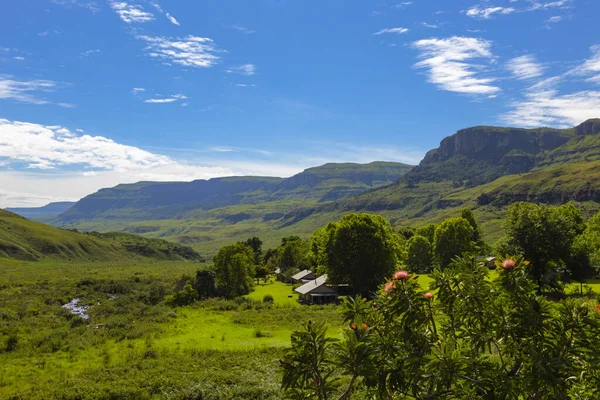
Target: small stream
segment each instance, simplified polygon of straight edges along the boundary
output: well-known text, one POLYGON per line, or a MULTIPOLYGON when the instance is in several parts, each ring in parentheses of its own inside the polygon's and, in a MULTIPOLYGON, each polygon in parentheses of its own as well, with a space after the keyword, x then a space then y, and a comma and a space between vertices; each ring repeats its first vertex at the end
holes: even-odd
POLYGON ((73 314, 81 317, 85 319, 89 318, 88 312, 89 306, 79 305, 80 299, 78 298, 74 298, 68 303, 63 305, 62 307, 67 309, 68 310, 73 314))

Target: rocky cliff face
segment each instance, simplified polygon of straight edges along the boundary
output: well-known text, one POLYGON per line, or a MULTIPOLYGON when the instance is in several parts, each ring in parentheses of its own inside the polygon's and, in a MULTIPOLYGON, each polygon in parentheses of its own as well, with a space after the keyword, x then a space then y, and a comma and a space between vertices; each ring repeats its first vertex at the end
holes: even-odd
POLYGON ((590 119, 581 124, 575 128, 575 134, 578 135, 594 135, 600 133, 600 119, 590 119))
POLYGON ((411 183, 427 181, 437 182, 450 180, 455 181, 468 181, 469 185, 484 183, 503 175, 527 172, 535 166, 535 159, 538 154, 557 148, 567 142, 572 135, 571 130, 561 130, 549 128, 529 129, 491 127, 480 126, 460 130, 455 134, 442 140, 439 148, 429 152, 418 166, 406 175, 405 179, 411 183))

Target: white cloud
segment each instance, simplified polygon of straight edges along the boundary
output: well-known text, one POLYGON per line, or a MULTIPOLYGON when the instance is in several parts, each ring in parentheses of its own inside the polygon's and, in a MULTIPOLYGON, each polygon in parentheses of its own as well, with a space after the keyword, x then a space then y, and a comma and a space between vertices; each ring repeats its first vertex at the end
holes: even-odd
POLYGON ((248 76, 252 76, 256 73, 256 69, 255 65, 251 64, 244 64, 239 66, 227 68, 225 72, 232 73, 248 76))
POLYGON ((516 11, 513 7, 494 7, 482 8, 475 6, 465 11, 466 15, 470 17, 484 19, 489 19, 495 14, 505 15, 510 14, 516 11))
POLYGON ((562 16, 552 16, 545 21, 550 24, 555 23, 557 23, 563 20, 565 18, 562 16))
POLYGON ((213 40, 209 38, 190 36, 179 38, 151 37, 150 36, 142 35, 136 37, 148 43, 146 50, 149 56, 161 59, 189 67, 195 67, 204 68, 211 67, 218 63, 220 59, 215 53, 222 52, 215 45, 213 40))
POLYGON ((496 79, 477 77, 477 70, 482 68, 476 65, 471 65, 467 62, 474 59, 482 59, 489 62, 494 58, 491 52, 491 42, 477 38, 455 37, 440 39, 435 38, 416 41, 412 45, 415 49, 419 50, 421 61, 414 65, 418 68, 425 68, 429 70, 429 82, 437 85, 444 90, 461 93, 480 95, 492 95, 500 91, 499 87, 493 85, 496 79))
POLYGON ((501 116, 501 120, 513 125, 528 127, 550 126, 567 127, 576 125, 590 118, 597 118, 600 113, 600 92, 596 91, 583 91, 567 94, 559 94, 558 90, 552 89, 543 89, 539 90, 532 90, 527 93, 525 100, 511 103, 513 110, 506 114, 501 116))
POLYGON ((132 88, 132 93, 137 94, 143 92, 147 91, 146 90, 145 88, 139 88, 135 87, 137 88, 132 88))
POLYGON ((34 104, 51 104, 48 100, 38 97, 33 93, 40 92, 48 92, 53 91, 56 87, 56 83, 49 80, 41 80, 21 81, 15 80, 10 76, 6 76, 0 75, 0 99, 14 100, 20 102, 34 104))
POLYGON ((97 49, 90 49, 92 50, 88 50, 81 53, 80 54, 81 57, 87 57, 92 55, 101 53, 101 50, 97 49))
POLYGON ((184 95, 179 94, 177 95, 173 95, 169 97, 165 98, 161 98, 147 99, 143 101, 146 103, 159 103, 157 104, 164 103, 170 103, 178 101, 187 99, 188 98, 184 95))
POLYGON ((592 56, 584 61, 581 65, 575 68, 568 73, 578 75, 588 76, 587 81, 594 83, 600 83, 600 45, 594 45, 590 49, 592 56))
POLYGON ((158 12, 163 13, 163 9, 162 8, 159 4, 155 2, 152 2, 150 3, 158 12))
POLYGON ((165 14, 165 15, 170 22, 175 25, 177 25, 179 26, 180 24, 173 16, 168 13, 165 14))
POLYGON ((13 57, 15 60, 19 60, 20 61, 25 60, 25 58, 21 56, 17 56, 13 57))
POLYGON ((407 33, 409 30, 410 29, 399 27, 395 28, 391 28, 383 29, 379 31, 374 33, 373 35, 379 35, 387 33, 391 33, 400 34, 407 33))
POLYGON ((405 1, 400 3, 395 6, 396 8, 400 8, 400 9, 410 5, 412 4, 412 1, 405 1))
POLYGON ((429 28, 433 28, 432 29, 438 28, 438 25, 433 24, 429 24, 425 22, 421 22, 422 26, 429 28))
POLYGON ((510 60, 507 64, 507 69, 512 72, 515 77, 520 80, 526 80, 539 77, 543 74, 543 67, 537 63, 535 57, 530 55, 525 55, 523 56, 517 57, 510 60))
POLYGON ((225 28, 238 30, 239 31, 245 34, 251 34, 256 33, 256 30, 254 30, 245 26, 241 25, 229 25, 223 24, 222 26, 225 28))
POLYGON ((155 19, 153 14, 148 12, 143 11, 142 7, 138 5, 132 5, 125 2, 117 1, 111 1, 110 5, 123 21, 129 24, 134 23, 141 23, 150 22, 155 19))
POLYGON ((530 11, 545 10, 552 8, 568 8, 572 0, 546 1, 532 0, 528 0, 531 5, 526 11, 530 11))

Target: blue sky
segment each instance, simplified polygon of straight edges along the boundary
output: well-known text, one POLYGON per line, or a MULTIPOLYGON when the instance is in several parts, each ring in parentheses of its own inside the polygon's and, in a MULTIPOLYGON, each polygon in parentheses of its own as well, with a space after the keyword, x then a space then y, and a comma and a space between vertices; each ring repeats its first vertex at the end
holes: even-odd
POLYGON ((415 164, 444 137, 464 127, 476 125, 546 126, 571 126, 600 114, 600 39, 598 35, 600 3, 594 0, 440 0, 386 1, 240 0, 182 1, 30 0, 7 2, 0 13, 0 188, 0 207, 38 205, 57 200, 75 200, 103 187, 142 180, 188 180, 230 175, 258 175, 289 176, 305 168, 330 162, 400 161, 415 164))

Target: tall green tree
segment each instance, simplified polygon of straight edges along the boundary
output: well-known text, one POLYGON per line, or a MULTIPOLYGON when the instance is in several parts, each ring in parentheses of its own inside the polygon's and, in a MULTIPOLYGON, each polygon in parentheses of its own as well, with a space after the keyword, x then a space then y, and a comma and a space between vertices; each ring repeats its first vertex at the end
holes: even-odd
POLYGON ((433 245, 434 241, 435 229, 436 231, 437 225, 435 224, 427 224, 416 229, 415 233, 416 235, 420 235, 428 239, 429 242, 433 245))
POLYGON ((432 257, 432 245, 426 237, 419 235, 413 235, 407 242, 407 265, 411 271, 422 273, 429 272, 432 267, 433 260, 432 257))
POLYGON ((463 208, 461 211, 461 217, 467 220, 469 224, 473 229, 473 233, 472 240, 474 244, 480 248, 483 246, 483 242, 482 233, 480 228, 476 220, 472 210, 469 208, 463 208))
POLYGON ((263 243, 261 239, 257 237, 252 237, 241 243, 246 245, 252 249, 254 254, 254 264, 259 266, 262 262, 262 247, 263 243))
POLYGON ((215 282, 218 289, 225 297, 232 298, 244 295, 250 293, 253 288, 253 278, 255 274, 253 261, 254 259, 254 251, 249 247, 240 243, 236 243, 221 248, 213 260, 214 264, 215 282))
POLYGON ((520 202, 512 205, 508 208, 504 224, 505 232, 503 251, 513 254, 522 254, 530 263, 529 271, 541 290, 545 288, 551 288, 558 289, 562 278, 560 269, 570 269, 569 261, 572 255, 574 242, 578 235, 584 232, 585 226, 579 210, 570 204, 557 207, 520 202))
POLYGON ((448 219, 444 221, 436 227, 434 238, 434 253, 437 261, 441 268, 447 267, 454 258, 461 255, 466 252, 471 252, 475 246, 472 240, 473 236, 473 228, 465 218, 458 217, 448 219))
MULTIPOLYGON (((324 254, 318 257, 323 261, 324 265, 321 271, 327 273, 332 282, 350 284, 356 293, 367 293, 375 290, 383 277, 391 273, 405 258, 403 239, 393 231, 388 221, 377 214, 346 214, 339 222, 330 223, 325 230, 327 238, 320 238, 321 247, 318 251, 324 254)), ((319 234, 323 234, 322 230, 319 234)))

